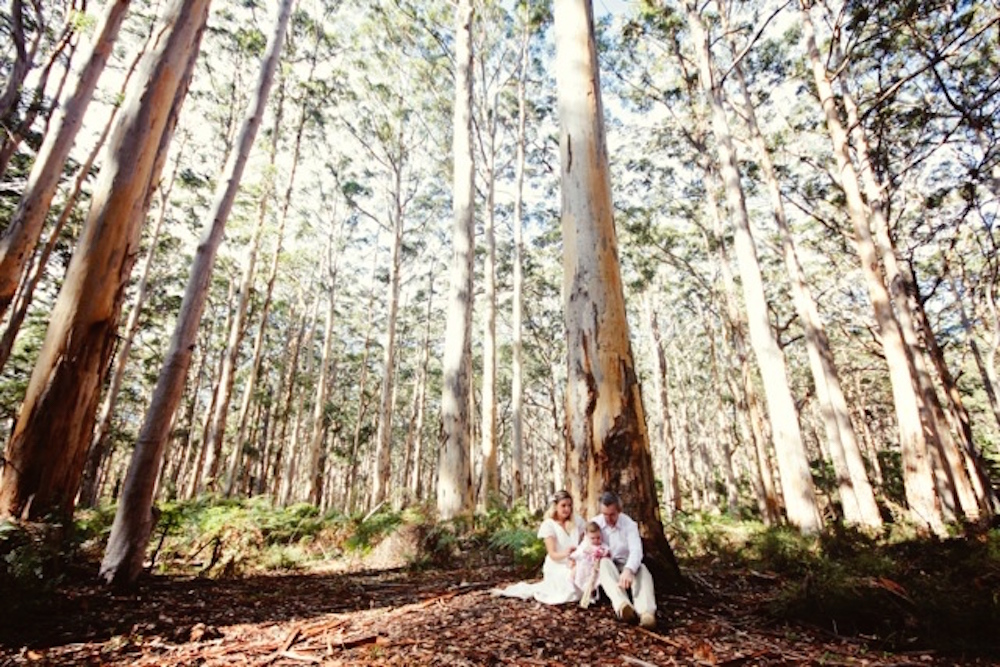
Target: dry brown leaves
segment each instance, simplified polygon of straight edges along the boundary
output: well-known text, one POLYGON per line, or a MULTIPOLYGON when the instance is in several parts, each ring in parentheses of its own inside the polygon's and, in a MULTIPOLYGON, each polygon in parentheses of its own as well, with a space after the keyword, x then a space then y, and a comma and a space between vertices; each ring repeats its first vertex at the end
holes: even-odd
POLYGON ((0 665, 22 665, 251 666, 524 665, 579 667, 604 665, 734 667, 740 665, 845 665, 875 667, 960 664, 958 660, 928 653, 887 655, 868 650, 862 642, 803 627, 774 625, 758 612, 759 598, 751 576, 734 586, 731 581, 702 579, 700 592, 686 596, 661 596, 657 631, 651 632, 616 621, 607 603, 585 610, 573 605, 556 607, 491 596, 487 588, 509 582, 513 573, 500 567, 463 571, 392 571, 263 577, 236 581, 152 580, 135 596, 113 596, 96 587, 76 589, 46 616, 0 620, 0 665))

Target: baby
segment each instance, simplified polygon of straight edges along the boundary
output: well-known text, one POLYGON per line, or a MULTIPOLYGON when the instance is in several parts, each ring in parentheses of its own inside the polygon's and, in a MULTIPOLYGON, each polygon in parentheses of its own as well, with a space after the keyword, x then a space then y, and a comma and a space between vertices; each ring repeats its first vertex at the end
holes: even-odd
POLYGON ((597 582, 600 560, 609 556, 609 550, 602 542, 602 535, 600 526, 592 521, 587 524, 584 538, 580 545, 570 556, 572 561, 571 567, 574 584, 582 593, 580 607, 587 608, 597 597, 597 582))

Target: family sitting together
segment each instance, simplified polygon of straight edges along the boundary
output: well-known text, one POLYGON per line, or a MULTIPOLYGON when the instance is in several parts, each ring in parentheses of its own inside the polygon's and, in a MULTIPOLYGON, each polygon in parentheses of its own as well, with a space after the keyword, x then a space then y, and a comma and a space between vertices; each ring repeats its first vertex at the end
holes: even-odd
POLYGON ((653 581, 648 569, 642 564, 643 551, 637 523, 623 512, 621 500, 615 493, 605 492, 599 497, 600 513, 587 523, 573 512, 573 499, 567 491, 559 491, 552 498, 552 504, 538 532, 538 537, 544 540, 547 552, 543 567, 543 580, 537 583, 521 582, 495 592, 501 595, 523 599, 534 599, 545 604, 561 604, 579 601, 584 608, 597 598, 599 587, 610 600, 617 617, 627 622, 638 621, 643 628, 652 629, 656 626, 653 581))

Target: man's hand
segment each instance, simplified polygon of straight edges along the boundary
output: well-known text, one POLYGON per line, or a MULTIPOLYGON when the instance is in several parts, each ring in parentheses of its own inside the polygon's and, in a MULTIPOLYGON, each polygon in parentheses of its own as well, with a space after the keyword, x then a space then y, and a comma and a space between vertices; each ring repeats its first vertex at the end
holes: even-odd
POLYGON ((634 573, 629 569, 625 567, 620 574, 619 580, 618 584, 620 589, 626 590, 630 589, 634 580, 634 573))

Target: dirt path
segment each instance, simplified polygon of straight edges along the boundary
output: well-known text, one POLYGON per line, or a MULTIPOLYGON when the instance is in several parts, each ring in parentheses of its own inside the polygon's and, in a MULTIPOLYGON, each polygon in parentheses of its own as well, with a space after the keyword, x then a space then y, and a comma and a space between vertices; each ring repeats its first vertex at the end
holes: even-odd
POLYGON ((135 665, 139 666, 222 665, 298 666, 453 665, 637 666, 852 665, 874 667, 912 665, 989 665, 994 661, 939 655, 932 651, 886 654, 860 641, 803 625, 778 624, 763 612, 762 603, 774 584, 750 572, 695 576, 698 592, 683 596, 659 596, 658 628, 653 633, 617 622, 606 603, 585 611, 574 605, 553 607, 490 595, 489 589, 518 578, 512 570, 498 566, 463 570, 325 572, 219 581, 160 577, 147 581, 136 594, 114 595, 96 586, 73 585, 44 607, 11 615, 0 609, 0 665, 135 665))

